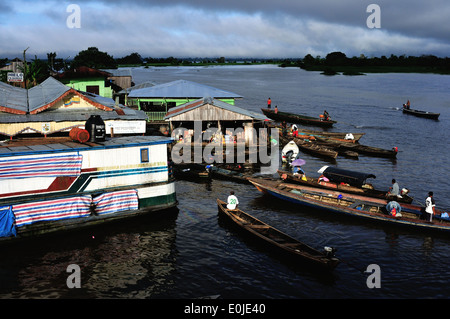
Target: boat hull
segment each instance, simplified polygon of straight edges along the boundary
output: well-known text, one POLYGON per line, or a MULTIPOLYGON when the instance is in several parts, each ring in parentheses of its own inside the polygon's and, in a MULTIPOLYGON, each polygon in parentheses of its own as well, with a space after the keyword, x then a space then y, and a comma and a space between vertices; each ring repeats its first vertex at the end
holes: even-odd
MULTIPOLYGON (((281 183, 273 181, 264 181, 253 179, 248 179, 259 191, 285 201, 323 211, 329 213, 344 215, 372 221, 378 223, 399 226, 405 226, 414 229, 424 231, 437 231, 446 233, 450 232, 450 221, 437 220, 432 223, 421 220, 418 216, 397 218, 386 213, 383 209, 385 204, 378 203, 373 201, 364 202, 365 197, 358 200, 354 197, 344 197, 343 201, 348 200, 354 204, 346 207, 337 204, 327 203, 326 201, 316 200, 301 195, 302 191, 295 193, 290 192, 279 188, 281 183), (377 207, 377 211, 366 211, 363 209, 371 209, 377 207)), ((411 209, 412 215, 420 213, 411 209)), ((330 194, 324 193, 324 199, 330 194)), ((290 185, 282 183, 284 187, 290 185)), ((402 213, 409 211, 406 208, 402 213)), ((304 190, 302 192, 308 192, 304 190)))
POLYGON ((414 115, 414 116, 418 117, 431 119, 438 120, 440 113, 436 113, 424 111, 417 110, 411 109, 407 109, 403 108, 403 113, 406 114, 414 115))
POLYGON ((261 109, 264 115, 265 115, 273 120, 282 122, 283 121, 290 123, 302 124, 307 125, 325 127, 332 127, 337 121, 330 121, 318 119, 311 117, 284 112, 279 112, 275 113, 275 111, 270 109, 261 109))
POLYGON ((321 252, 297 240, 250 215, 240 210, 230 210, 226 209, 226 203, 218 199, 217 202, 219 212, 235 225, 244 233, 250 235, 255 238, 266 244, 277 251, 282 253, 287 256, 301 261, 306 264, 320 267, 322 269, 333 270, 339 263, 339 259, 333 256, 327 256, 325 252, 321 252))
POLYGON ((134 137, 112 139, 102 143, 79 144, 62 142, 58 145, 53 142, 51 150, 47 149, 48 141, 38 145, 35 139, 31 144, 23 144, 19 148, 12 146, 0 149, 0 177, 2 185, 0 192, 0 213, 13 223, 10 232, 1 232, 0 241, 4 242, 89 226, 166 210, 177 206, 175 183, 167 163, 167 144, 172 141, 166 138, 134 137))
POLYGON ((338 183, 326 182, 319 182, 315 179, 308 177, 305 180, 296 176, 289 172, 285 171, 277 171, 281 178, 287 182, 300 184, 314 188, 321 189, 326 189, 340 192, 349 194, 353 194, 365 196, 382 200, 386 202, 393 200, 403 203, 410 203, 414 200, 410 196, 404 195, 403 197, 389 198, 386 197, 386 192, 378 190, 360 187, 342 185, 338 183))

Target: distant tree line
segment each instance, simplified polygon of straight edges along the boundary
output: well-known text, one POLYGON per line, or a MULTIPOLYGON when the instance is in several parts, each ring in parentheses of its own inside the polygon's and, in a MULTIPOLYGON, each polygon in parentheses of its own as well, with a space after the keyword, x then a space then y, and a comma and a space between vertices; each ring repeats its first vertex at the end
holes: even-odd
MULTIPOLYGON (((336 72, 344 72, 344 74, 362 74, 359 72, 428 72, 450 74, 450 57, 440 58, 433 55, 409 56, 404 55, 398 56, 392 54, 388 57, 384 56, 368 58, 362 54, 358 57, 349 58, 343 52, 331 52, 324 57, 308 54, 303 58, 279 59, 256 59, 252 58, 242 59, 228 59, 224 57, 212 58, 180 58, 170 57, 162 58, 142 57, 139 53, 135 52, 120 58, 115 58, 107 53, 101 51, 95 47, 80 51, 72 60, 57 58, 56 52, 47 53, 47 60, 41 60, 36 57, 30 61, 27 61, 22 70, 26 75, 27 85, 31 86, 36 85, 55 73, 83 66, 99 69, 114 69, 121 65, 185 65, 237 63, 241 64, 264 63, 277 64, 281 67, 297 67, 311 71, 322 71, 326 74, 336 74, 336 72)), ((0 67, 6 66, 9 61, 6 57, 0 60, 0 67)), ((26 61, 25 52, 22 60, 26 61)))
POLYGON ((368 58, 362 54, 358 57, 348 58, 343 52, 331 52, 324 58, 319 56, 313 57, 310 53, 294 65, 306 70, 313 70, 336 71, 336 72, 353 70, 355 71, 359 70, 363 72, 387 72, 391 71, 406 72, 421 72, 450 73, 450 58, 440 58, 433 55, 409 56, 404 55, 398 56, 392 54, 388 57, 385 56, 368 58))

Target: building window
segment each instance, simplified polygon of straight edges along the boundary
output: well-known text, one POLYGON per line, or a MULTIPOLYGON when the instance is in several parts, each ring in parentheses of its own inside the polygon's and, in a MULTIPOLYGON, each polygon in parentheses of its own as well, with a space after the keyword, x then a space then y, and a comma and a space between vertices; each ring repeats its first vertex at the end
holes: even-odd
POLYGON ((140 150, 141 156, 141 163, 148 163, 149 161, 149 152, 148 148, 143 148, 140 150))
POLYGON ((94 94, 99 95, 99 86, 97 85, 88 85, 87 87, 86 85, 86 90, 89 94, 90 93, 94 94))

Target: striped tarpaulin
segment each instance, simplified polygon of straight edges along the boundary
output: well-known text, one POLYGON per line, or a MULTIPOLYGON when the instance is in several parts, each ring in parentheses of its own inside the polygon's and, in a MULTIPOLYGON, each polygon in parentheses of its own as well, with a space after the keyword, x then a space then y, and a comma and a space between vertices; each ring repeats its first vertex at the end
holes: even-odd
POLYGON ((80 175, 82 163, 82 156, 75 154, 69 154, 67 155, 57 155, 42 157, 36 157, 0 159, 0 179, 28 178, 33 177, 47 177, 70 176, 76 176, 80 175))
POLYGON ((48 221, 72 218, 86 217, 90 215, 91 196, 78 196, 76 197, 64 198, 52 200, 28 203, 24 204, 13 205, 12 209, 16 219, 16 226, 19 227, 41 221, 48 221))
POLYGON ((123 191, 119 191, 107 193, 101 195, 94 198, 93 201, 96 206, 96 213, 100 215, 103 214, 114 213, 114 212, 130 210, 134 210, 138 209, 138 196, 136 190, 125 190, 123 191))

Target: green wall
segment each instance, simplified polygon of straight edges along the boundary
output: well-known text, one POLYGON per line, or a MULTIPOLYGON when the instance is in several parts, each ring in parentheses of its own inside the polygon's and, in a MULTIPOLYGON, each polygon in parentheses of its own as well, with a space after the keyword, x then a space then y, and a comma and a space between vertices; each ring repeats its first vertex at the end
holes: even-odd
POLYGON ((105 87, 105 79, 72 79, 67 82, 63 83, 66 85, 77 90, 84 91, 82 92, 87 92, 87 86, 98 86, 99 88, 99 95, 104 97, 111 98, 113 97, 113 92, 111 88, 112 87, 105 87))

